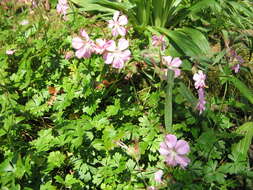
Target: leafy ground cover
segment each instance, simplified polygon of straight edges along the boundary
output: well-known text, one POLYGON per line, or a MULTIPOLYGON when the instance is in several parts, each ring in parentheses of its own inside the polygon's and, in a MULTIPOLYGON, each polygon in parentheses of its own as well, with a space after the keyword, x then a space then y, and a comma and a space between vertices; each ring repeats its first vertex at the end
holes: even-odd
POLYGON ((172 189, 201 190, 252 189, 253 185, 253 151, 252 147, 253 125, 252 117, 253 91, 253 58, 253 13, 251 1, 210 1, 206 0, 180 1, 163 1, 133 0, 119 2, 103 0, 35 1, 6 1, 2 0, 0 10, 0 183, 1 189, 49 190, 60 189, 103 189, 107 190, 122 189, 128 190, 145 189, 172 189))

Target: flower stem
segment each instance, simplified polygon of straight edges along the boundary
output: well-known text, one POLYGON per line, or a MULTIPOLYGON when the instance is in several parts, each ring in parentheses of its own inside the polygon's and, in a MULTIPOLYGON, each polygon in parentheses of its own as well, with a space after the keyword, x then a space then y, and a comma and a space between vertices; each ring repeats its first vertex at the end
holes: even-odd
POLYGON ((165 103, 165 123, 166 131, 167 133, 171 133, 173 132, 172 125, 172 92, 174 84, 174 71, 168 69, 167 74, 167 84, 166 88, 165 103))

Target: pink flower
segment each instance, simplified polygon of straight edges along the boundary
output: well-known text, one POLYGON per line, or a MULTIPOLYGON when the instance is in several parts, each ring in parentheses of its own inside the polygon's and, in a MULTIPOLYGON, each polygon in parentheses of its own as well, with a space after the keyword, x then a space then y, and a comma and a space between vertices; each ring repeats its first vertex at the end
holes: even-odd
POLYGON ((75 54, 78 59, 79 57, 79 59, 83 57, 84 58, 90 58, 92 54, 94 51, 94 43, 89 37, 85 30, 81 30, 81 36, 84 38, 82 39, 79 37, 74 37, 72 40, 72 44, 73 48, 77 50, 75 54))
POLYGON ((11 50, 6 50, 6 54, 9 55, 13 55, 15 52, 15 50, 13 50, 9 49, 11 50))
POLYGON ((159 151, 161 155, 165 156, 165 160, 167 164, 173 166, 179 165, 182 167, 180 168, 185 168, 189 163, 190 162, 189 157, 188 159, 186 155, 190 150, 189 144, 186 141, 182 140, 177 140, 177 137, 174 135, 168 134, 170 135, 166 135, 165 140, 165 141, 160 144, 160 148, 159 151))
POLYGON ((203 88, 205 88, 206 85, 205 84, 206 75, 202 72, 204 71, 199 70, 197 74, 196 72, 193 77, 193 79, 195 82, 194 84, 196 89, 203 88))
POLYGON ((232 66, 231 69, 236 73, 238 73, 240 69, 240 64, 244 63, 244 59, 236 53, 236 51, 232 49, 230 49, 230 60, 231 62, 235 60, 236 58, 237 62, 240 62, 237 64, 232 66))
POLYGON ((202 114, 202 113, 205 109, 205 105, 206 103, 204 93, 204 88, 200 88, 199 90, 198 88, 198 94, 199 98, 198 103, 196 108, 198 109, 200 114, 202 114))
POLYGON ((22 26, 29 24, 29 21, 25 19, 21 21, 20 24, 20 25, 24 25, 22 26))
POLYGON ((159 171, 155 172, 154 177, 156 182, 161 183, 162 181, 163 171, 161 170, 157 170, 159 171))
POLYGON ((237 64, 231 67, 231 69, 236 73, 238 73, 240 69, 240 64, 237 64))
POLYGON ((163 56, 163 62, 166 66, 167 64, 168 69, 173 70, 175 74, 175 77, 178 77, 180 75, 181 71, 178 67, 182 64, 182 60, 181 62, 180 58, 177 57, 173 59, 171 56, 163 56))
POLYGON ((116 47, 116 45, 115 41, 111 40, 107 43, 109 43, 109 45, 106 49, 106 53, 104 55, 104 59, 106 64, 112 64, 112 67, 116 68, 120 68, 119 69, 124 67, 124 63, 130 59, 131 52, 127 49, 129 47, 129 43, 128 40, 124 39, 120 39, 118 43, 118 47, 116 47))
POLYGON ((56 8, 58 13, 61 14, 63 14, 65 16, 67 14, 67 10, 69 7, 67 1, 68 0, 58 0, 58 3, 56 8))
POLYGON ((97 54, 103 54, 106 49, 107 48, 109 47, 112 42, 113 41, 109 41, 107 42, 106 40, 102 39, 96 39, 95 49, 94 47, 94 49, 97 54))
POLYGON ((161 49, 164 50, 165 50, 166 46, 166 44, 165 37, 162 35, 159 36, 155 35, 153 36, 152 37, 152 46, 161 46, 161 49))
POLYGON ((119 16, 120 14, 119 10, 118 12, 117 10, 114 14, 113 19, 108 21, 109 23, 108 27, 112 29, 112 35, 115 36, 122 35, 120 36, 125 36, 126 34, 126 30, 123 26, 127 24, 128 22, 128 20, 126 16, 124 15, 119 16))
POLYGON ((196 108, 198 111, 199 109, 199 113, 202 114, 202 113, 205 109, 205 104, 206 104, 204 92, 204 88, 206 87, 205 83, 206 75, 202 72, 204 71, 199 70, 198 72, 194 74, 193 79, 195 81, 194 85, 197 90, 198 88, 198 102, 196 108))

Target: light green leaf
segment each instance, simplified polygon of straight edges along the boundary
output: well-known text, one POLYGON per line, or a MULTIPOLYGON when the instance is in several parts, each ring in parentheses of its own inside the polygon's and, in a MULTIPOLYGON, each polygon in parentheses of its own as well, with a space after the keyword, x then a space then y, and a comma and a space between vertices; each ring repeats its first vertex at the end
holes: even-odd
POLYGON ((249 147, 251 143, 253 135, 253 122, 249 122, 245 123, 241 126, 237 128, 236 133, 239 134, 244 135, 244 138, 239 141, 238 143, 234 144, 233 143, 232 150, 232 155, 237 158, 242 157, 246 160, 247 158, 247 153, 249 149, 249 147))

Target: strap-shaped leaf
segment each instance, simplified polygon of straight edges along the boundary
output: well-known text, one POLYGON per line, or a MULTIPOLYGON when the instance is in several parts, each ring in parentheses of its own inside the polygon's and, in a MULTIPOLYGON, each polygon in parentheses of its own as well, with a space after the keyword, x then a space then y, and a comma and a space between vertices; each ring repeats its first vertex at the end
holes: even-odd
POLYGON ((229 76, 229 81, 231 81, 234 86, 238 89, 245 98, 247 98, 250 103, 253 104, 253 93, 242 81, 235 77, 231 76, 229 76))
POLYGON ((244 159, 245 161, 247 158, 247 153, 249 149, 253 135, 253 122, 248 122, 246 123, 245 123, 241 126, 237 128, 236 133, 242 135, 244 135, 244 138, 240 140, 240 141, 232 146, 232 154, 233 156, 234 154, 236 161, 239 157, 244 159))
POLYGON ((181 29, 176 30, 179 31, 181 31, 191 38, 192 41, 201 49, 203 53, 208 54, 210 54, 210 48, 208 40, 206 38, 203 33, 202 33, 198 30, 191 28, 185 27, 181 29))

